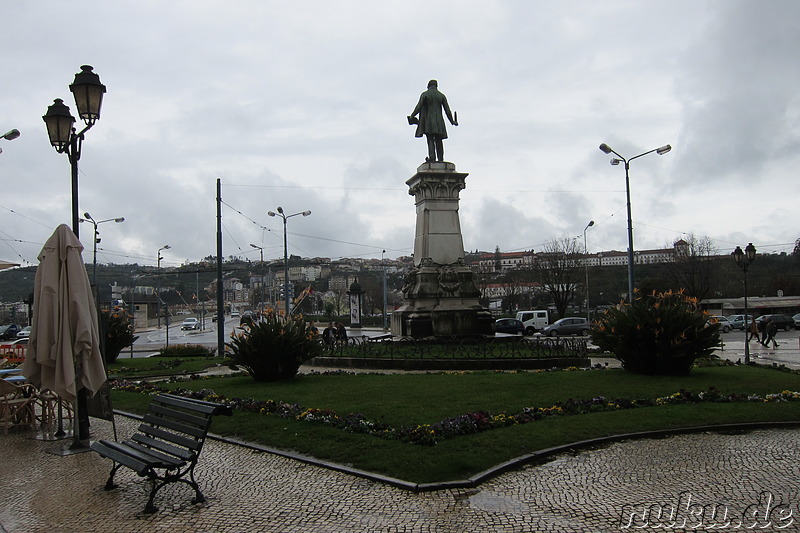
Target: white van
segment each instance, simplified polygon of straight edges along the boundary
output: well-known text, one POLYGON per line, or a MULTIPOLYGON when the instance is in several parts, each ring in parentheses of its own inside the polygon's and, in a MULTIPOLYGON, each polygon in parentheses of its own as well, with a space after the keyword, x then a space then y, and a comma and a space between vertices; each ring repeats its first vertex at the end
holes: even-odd
POLYGON ((548 312, 547 310, 532 310, 528 311, 518 311, 516 315, 516 319, 521 321, 525 327, 524 335, 532 335, 546 326, 550 324, 548 312))

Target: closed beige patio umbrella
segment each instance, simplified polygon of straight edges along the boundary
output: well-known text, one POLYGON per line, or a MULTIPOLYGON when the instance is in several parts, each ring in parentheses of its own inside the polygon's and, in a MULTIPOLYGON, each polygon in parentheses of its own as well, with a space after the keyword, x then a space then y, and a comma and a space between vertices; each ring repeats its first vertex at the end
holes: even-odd
POLYGON ((37 387, 51 390, 66 400, 75 402, 80 389, 86 388, 89 396, 93 396, 107 379, 100 347, 100 340, 97 313, 86 269, 81 256, 83 246, 68 226, 61 224, 45 244, 38 257, 40 263, 35 275, 33 311, 30 338, 22 373, 37 387))

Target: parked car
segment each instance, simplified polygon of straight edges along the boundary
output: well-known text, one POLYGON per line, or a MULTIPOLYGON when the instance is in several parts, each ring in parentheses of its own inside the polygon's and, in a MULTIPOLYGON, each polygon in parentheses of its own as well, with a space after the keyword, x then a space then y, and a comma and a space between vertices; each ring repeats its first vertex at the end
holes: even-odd
POLYGON ((231 313, 231 317, 238 317, 240 316, 240 312, 236 310, 232 310, 231 313))
POLYGON ((733 328, 731 323, 727 317, 723 316, 711 316, 710 321, 716 322, 720 324, 720 330, 724 333, 730 332, 733 328))
MULTIPOLYGON (((727 317, 730 324, 733 329, 744 330, 745 328, 745 315, 741 314, 736 315, 731 315, 727 317)), ((747 315, 747 323, 748 325, 754 321, 754 317, 751 315, 747 315)))
POLYGON ((211 316, 211 321, 213 322, 217 322, 217 314, 215 314, 211 316))
POLYGON ((523 323, 525 327, 525 335, 532 335, 546 326, 549 325, 549 315, 547 310, 531 310, 529 311, 518 311, 515 318, 523 323))
POLYGON ((791 316, 780 314, 770 314, 768 315, 763 315, 757 318, 756 321, 759 322, 770 320, 776 325, 778 329, 783 329, 786 331, 788 331, 795 327, 795 323, 791 316))
POLYGON ((25 337, 25 338, 16 339, 9 342, 5 342, 1 344, 0 345, 0 349, 5 348, 22 345, 27 345, 29 342, 29 337, 25 337))
POLYGON ((27 326, 21 330, 16 334, 16 338, 20 339, 23 338, 28 338, 30 335, 31 326, 27 326))
POLYGON ((520 334, 524 334, 525 330, 524 324, 519 320, 512 318, 503 318, 495 320, 495 333, 520 334))
POLYGON ((586 318, 572 317, 560 319, 542 329, 542 334, 549 336, 572 335, 570 334, 581 335, 587 335, 592 327, 590 323, 586 318))
POLYGON ((200 321, 196 318, 193 317, 189 318, 185 318, 181 324, 181 330, 196 330, 200 329, 200 321))
POLYGON ((793 315, 794 324, 796 329, 800 329, 800 313, 793 315))
POLYGON ((8 340, 16 338, 17 333, 21 330, 20 326, 16 324, 10 324, 6 325, 0 326, 0 339, 4 340, 8 340))

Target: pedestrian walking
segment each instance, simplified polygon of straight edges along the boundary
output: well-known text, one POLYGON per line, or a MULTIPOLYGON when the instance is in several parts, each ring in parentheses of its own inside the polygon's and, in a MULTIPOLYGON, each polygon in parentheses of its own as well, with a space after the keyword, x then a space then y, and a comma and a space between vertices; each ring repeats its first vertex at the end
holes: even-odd
POLYGON ((759 343, 766 346, 767 333, 766 330, 767 320, 758 320, 757 325, 758 331, 760 336, 759 343))
POLYGON ((773 348, 777 348, 778 344, 775 339, 778 330, 777 326, 771 318, 767 322, 766 327, 767 339, 763 345, 769 347, 770 342, 773 343, 773 348))
POLYGON ((749 336, 746 342, 750 342, 754 338, 760 342, 759 333, 759 326, 755 320, 750 321, 748 326, 749 332, 749 336))

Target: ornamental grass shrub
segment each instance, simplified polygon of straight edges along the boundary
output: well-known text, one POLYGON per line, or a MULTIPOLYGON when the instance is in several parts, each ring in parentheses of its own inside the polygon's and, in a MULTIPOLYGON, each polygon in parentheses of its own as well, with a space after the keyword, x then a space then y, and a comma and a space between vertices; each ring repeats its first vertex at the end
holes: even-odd
POLYGON ((322 353, 322 343, 319 335, 311 331, 301 316, 287 317, 269 311, 259 321, 245 325, 232 333, 230 342, 226 344, 226 352, 233 364, 242 368, 256 381, 274 381, 290 379, 296 375, 300 365, 322 353))
POLYGON ((621 362, 626 370, 636 373, 654 375, 687 375, 697 358, 712 356, 715 349, 721 344, 718 323, 709 323, 708 313, 699 309, 697 299, 688 297, 682 292, 667 291, 648 295, 640 295, 631 303, 622 303, 606 311, 596 322, 591 333, 592 342, 602 350, 612 353, 621 362))

